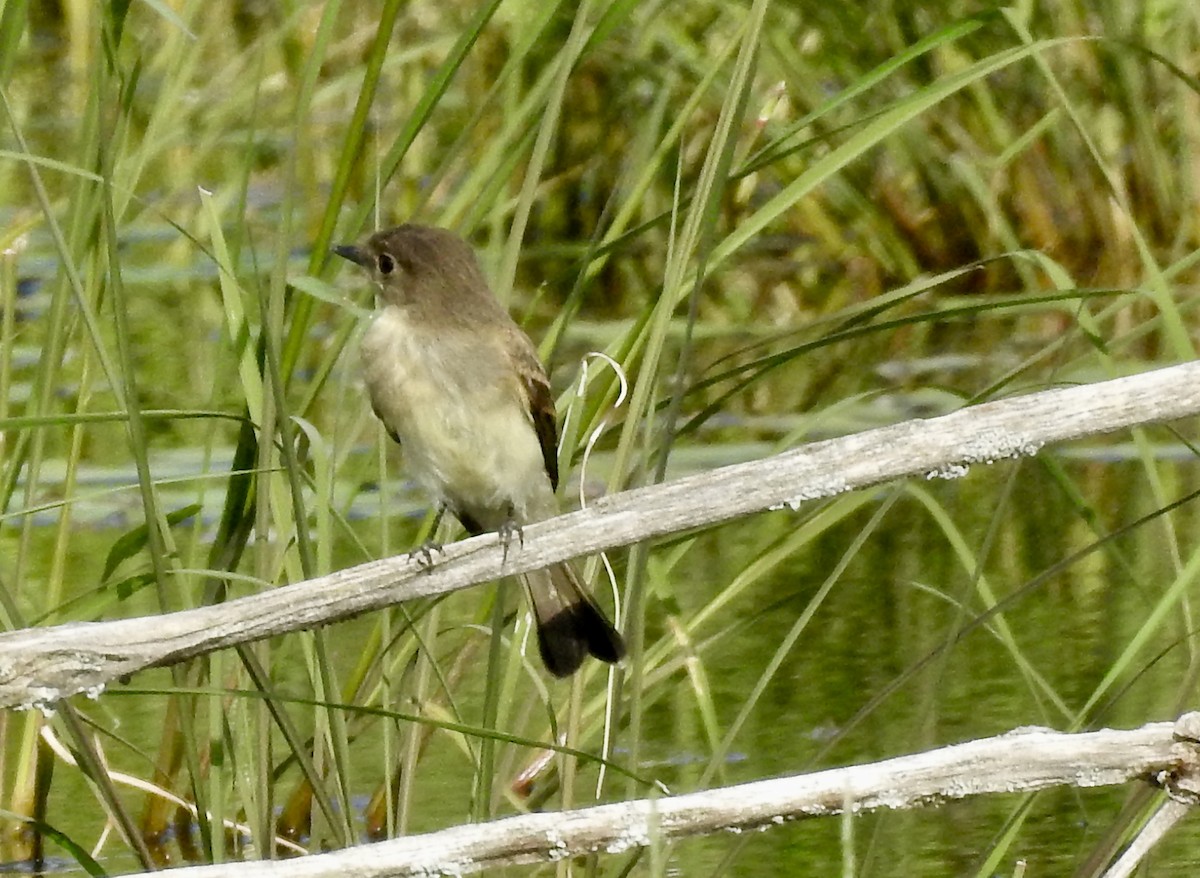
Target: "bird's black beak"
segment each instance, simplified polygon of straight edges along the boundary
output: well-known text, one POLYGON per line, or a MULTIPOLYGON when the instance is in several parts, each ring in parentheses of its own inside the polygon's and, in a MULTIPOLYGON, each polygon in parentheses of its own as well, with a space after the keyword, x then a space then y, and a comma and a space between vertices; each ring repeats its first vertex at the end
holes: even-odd
POLYGON ((333 252, 340 256, 365 268, 371 268, 371 261, 368 253, 362 248, 352 245, 337 245, 332 248, 333 252))

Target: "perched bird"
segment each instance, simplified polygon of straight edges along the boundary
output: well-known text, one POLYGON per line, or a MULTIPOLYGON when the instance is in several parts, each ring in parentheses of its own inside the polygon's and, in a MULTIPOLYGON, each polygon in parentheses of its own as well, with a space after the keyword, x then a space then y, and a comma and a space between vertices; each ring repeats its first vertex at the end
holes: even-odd
MULTIPOLYGON (((379 308, 362 341, 361 358, 373 410, 404 451, 406 466, 437 503, 438 517, 449 508, 471 535, 494 530, 507 540, 523 526, 557 514, 557 417, 546 373, 531 342, 493 295, 469 244, 445 229, 408 224, 375 233, 362 246, 338 245, 334 252, 366 269, 377 289, 379 308)), ((610 664, 624 655, 623 640, 566 562, 522 575, 536 617, 539 650, 548 671, 561 678, 574 673, 588 653, 610 664)))

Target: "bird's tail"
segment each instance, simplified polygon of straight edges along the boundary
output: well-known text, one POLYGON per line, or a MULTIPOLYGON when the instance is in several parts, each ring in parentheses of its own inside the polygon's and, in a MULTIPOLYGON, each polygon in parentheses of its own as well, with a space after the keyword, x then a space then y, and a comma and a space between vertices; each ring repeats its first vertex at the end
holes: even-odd
POLYGON ((623 657, 625 650, 621 636, 584 588, 571 566, 561 563, 542 570, 531 572, 522 577, 532 604, 536 621, 539 649, 545 666, 555 677, 567 677, 574 673, 588 654, 608 663, 615 663, 623 657))

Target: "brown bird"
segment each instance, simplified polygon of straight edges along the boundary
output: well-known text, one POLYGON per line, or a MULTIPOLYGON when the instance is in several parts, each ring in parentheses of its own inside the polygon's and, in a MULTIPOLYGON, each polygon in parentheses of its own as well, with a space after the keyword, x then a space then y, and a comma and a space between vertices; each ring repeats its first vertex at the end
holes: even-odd
MULTIPOLYGON (((375 414, 404 450, 406 466, 437 503, 439 521, 445 509, 451 510, 471 535, 494 530, 507 540, 524 525, 555 515, 559 507, 554 493, 558 483, 556 414, 548 378, 531 342, 494 296, 468 243, 445 229, 403 224, 372 235, 363 246, 336 246, 335 253, 365 268, 377 288, 380 306, 360 346, 366 383, 375 414)), ((572 566, 562 563, 522 576, 536 618, 539 648, 547 669, 558 678, 573 674, 588 654, 612 664, 625 654, 622 639, 581 583, 572 566)))

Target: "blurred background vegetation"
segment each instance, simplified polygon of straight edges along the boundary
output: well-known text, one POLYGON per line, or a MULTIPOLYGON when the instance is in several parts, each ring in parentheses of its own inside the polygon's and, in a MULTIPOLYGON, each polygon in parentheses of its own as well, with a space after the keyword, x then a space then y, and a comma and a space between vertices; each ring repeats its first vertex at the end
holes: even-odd
MULTIPOLYGON (((990 398, 1137 371, 1194 357, 1200 230, 1200 7, 1184 0, 833 4, 821 2, 265 2, 2 0, 0 18, 0 613, 5 628, 158 613, 218 601, 406 550, 425 536, 427 512, 364 400, 354 359, 370 291, 328 248, 403 220, 448 226, 473 241, 498 294, 540 344, 559 391, 568 497, 592 496, 990 398), (631 391, 619 401, 617 374, 588 351, 619 362, 631 391)), ((648 795, 655 780, 676 791, 891 756, 1032 724, 1074 729, 1169 719, 1196 702, 1196 462, 1188 432, 1157 427, 1050 450, 953 481, 888 485, 613 554, 613 586, 595 560, 588 567, 606 606, 617 597, 632 656, 615 675, 594 664, 568 685, 541 672, 516 590, 490 586, 155 672, 55 712, 0 715, 3 860, 118 874, 146 864, 285 854, 285 840, 316 850, 515 812, 648 795), (108 778, 101 764, 169 791, 188 806, 108 778)), ((1157 802, 1142 790, 1061 791, 700 840, 595 861, 599 874, 1007 875, 1096 873, 1157 802)), ((1148 875, 1193 875, 1200 845, 1177 834, 1154 856, 1148 875)))

